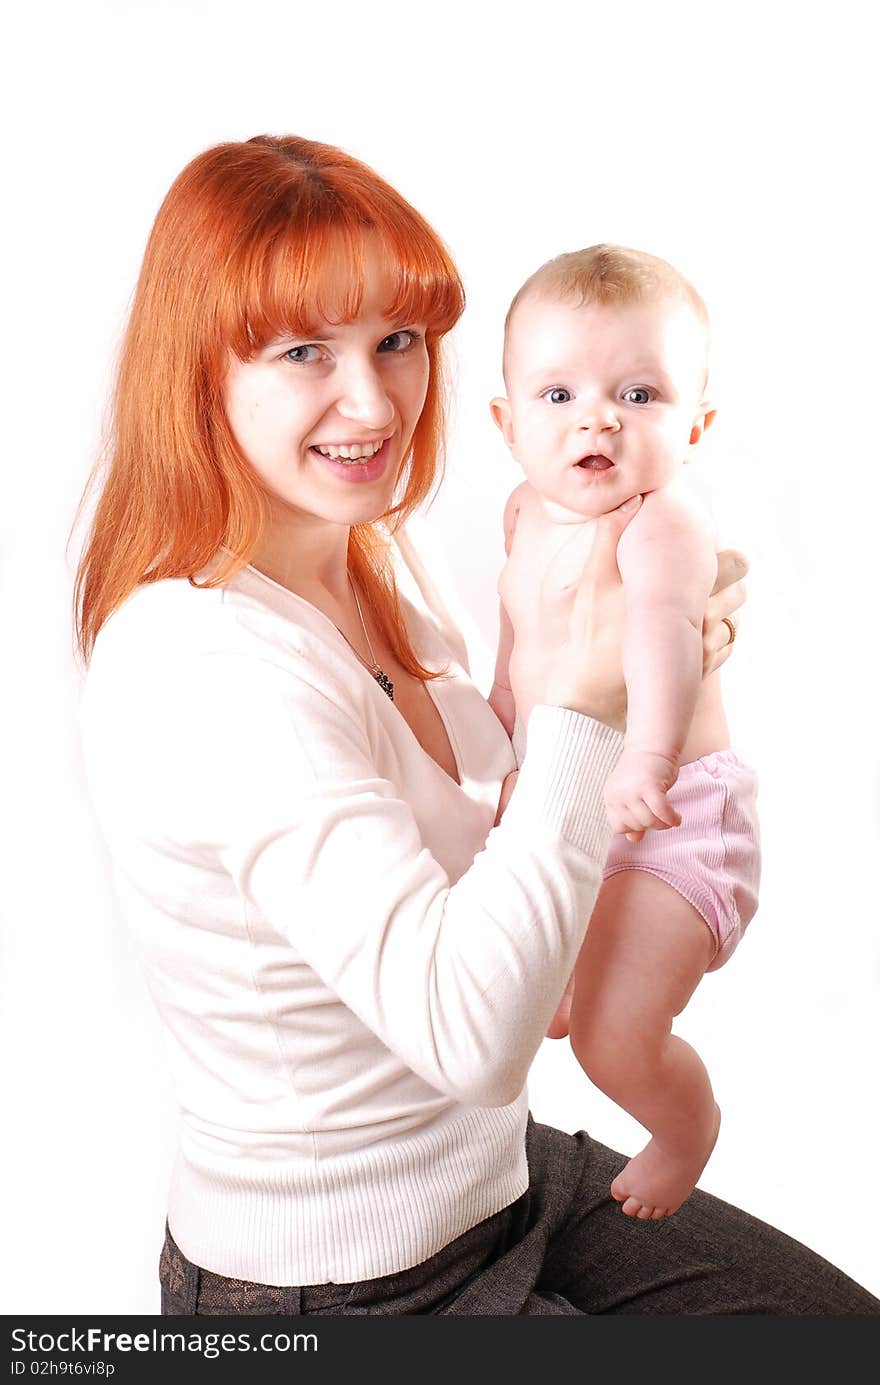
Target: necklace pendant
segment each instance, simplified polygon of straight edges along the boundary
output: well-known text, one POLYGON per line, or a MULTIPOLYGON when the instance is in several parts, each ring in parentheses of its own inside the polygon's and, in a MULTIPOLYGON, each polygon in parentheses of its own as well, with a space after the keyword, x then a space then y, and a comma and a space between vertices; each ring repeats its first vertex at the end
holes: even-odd
POLYGON ((364 619, 356 587, 349 577, 351 587, 358 613, 364 637, 369 653, 371 663, 363 657, 345 637, 356 656, 369 671, 376 681, 392 702, 394 686, 390 679, 375 659, 375 656, 364 619))
POLYGON ((384 671, 376 664, 371 671, 373 677, 392 702, 394 687, 393 683, 384 671))

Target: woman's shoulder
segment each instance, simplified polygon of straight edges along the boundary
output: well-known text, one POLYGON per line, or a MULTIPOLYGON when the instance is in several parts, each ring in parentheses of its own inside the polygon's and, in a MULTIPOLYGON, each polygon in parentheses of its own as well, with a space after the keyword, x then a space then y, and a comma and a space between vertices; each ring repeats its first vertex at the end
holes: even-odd
POLYGON ((208 683, 218 691, 224 684, 270 682, 305 680, 327 693, 338 691, 346 682, 346 646, 330 621, 308 603, 282 588, 268 588, 255 570, 246 569, 219 586, 204 585, 204 573, 188 578, 170 578, 140 585, 108 619, 97 638, 85 683, 110 688, 124 684, 150 690, 182 691, 208 683))

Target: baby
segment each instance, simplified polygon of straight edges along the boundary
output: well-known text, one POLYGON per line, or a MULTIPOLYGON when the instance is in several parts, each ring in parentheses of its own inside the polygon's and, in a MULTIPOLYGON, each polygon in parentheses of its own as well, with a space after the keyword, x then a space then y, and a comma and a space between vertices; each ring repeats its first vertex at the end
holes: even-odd
POLYGON ((683 470, 716 412, 706 398, 708 333, 707 310, 693 287, 663 260, 622 247, 601 245, 555 258, 532 275, 513 300, 505 327, 504 376, 508 397, 492 400, 492 415, 527 479, 510 495, 505 512, 506 564, 500 580, 501 636, 491 703, 520 753, 539 682, 536 650, 548 647, 547 601, 542 602, 543 638, 536 643, 537 591, 556 593, 560 642, 566 635, 568 609, 592 543, 596 519, 639 493, 644 501, 619 540, 617 558, 627 604, 623 656, 629 708, 623 755, 606 788, 606 805, 613 836, 603 885, 568 989, 549 1033, 557 1037, 569 1027, 573 1050, 590 1079, 651 1132, 651 1139, 613 1181, 610 1191, 627 1215, 654 1220, 673 1213, 691 1193, 716 1142, 720 1116, 705 1067, 692 1047, 670 1032, 703 974, 727 961, 756 909, 760 864, 754 773, 731 751, 717 673, 702 681, 702 616, 716 576, 715 536, 708 516, 686 485, 683 470))

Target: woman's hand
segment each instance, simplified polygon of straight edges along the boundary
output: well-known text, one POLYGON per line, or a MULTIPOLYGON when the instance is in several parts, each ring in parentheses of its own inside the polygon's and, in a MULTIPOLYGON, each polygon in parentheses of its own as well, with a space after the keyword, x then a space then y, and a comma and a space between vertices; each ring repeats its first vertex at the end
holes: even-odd
POLYGON ((746 595, 743 580, 748 570, 748 563, 741 553, 734 550, 723 550, 717 557, 718 573, 715 585, 707 603, 703 621, 703 674, 704 678, 721 667, 730 655, 733 639, 724 618, 730 618, 743 603, 746 595))
MULTIPOLYGON (((550 662, 543 699, 547 704, 572 708, 621 731, 626 727, 626 689, 623 675, 621 649, 625 617, 624 594, 616 557, 619 538, 641 505, 642 497, 636 496, 598 520, 593 545, 579 582, 573 591, 566 640, 554 653, 550 662)), ((548 625, 552 623, 552 616, 548 611, 548 625)))

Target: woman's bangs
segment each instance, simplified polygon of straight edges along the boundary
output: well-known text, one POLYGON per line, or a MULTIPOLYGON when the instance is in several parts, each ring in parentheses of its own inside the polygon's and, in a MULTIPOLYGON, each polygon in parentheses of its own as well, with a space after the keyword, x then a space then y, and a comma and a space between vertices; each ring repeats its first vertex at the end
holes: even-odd
POLYGON ((359 311, 363 288, 363 273, 360 251, 345 227, 323 225, 310 228, 307 238, 295 232, 281 232, 270 239, 261 256, 253 256, 242 277, 242 291, 235 322, 230 324, 229 343, 242 359, 250 358, 273 340, 314 336, 320 324, 351 321, 359 311))
POLYGON ((397 222, 382 224, 378 222, 367 230, 378 237, 383 251, 391 292, 383 311, 386 317, 403 325, 408 322, 425 322, 430 335, 441 336, 453 327, 464 308, 463 288, 451 261, 431 233, 419 226, 402 226, 397 222))
POLYGON ((272 341, 316 335, 321 324, 341 324, 355 320, 362 305, 368 249, 379 241, 390 291, 382 315, 402 326, 409 322, 424 322, 431 334, 442 335, 452 327, 463 309, 463 291, 456 272, 440 246, 419 227, 405 229, 373 216, 369 221, 338 216, 310 225, 306 236, 298 231, 279 234, 268 243, 263 255, 252 260, 244 277, 242 301, 227 340, 242 360, 253 356, 272 341))

